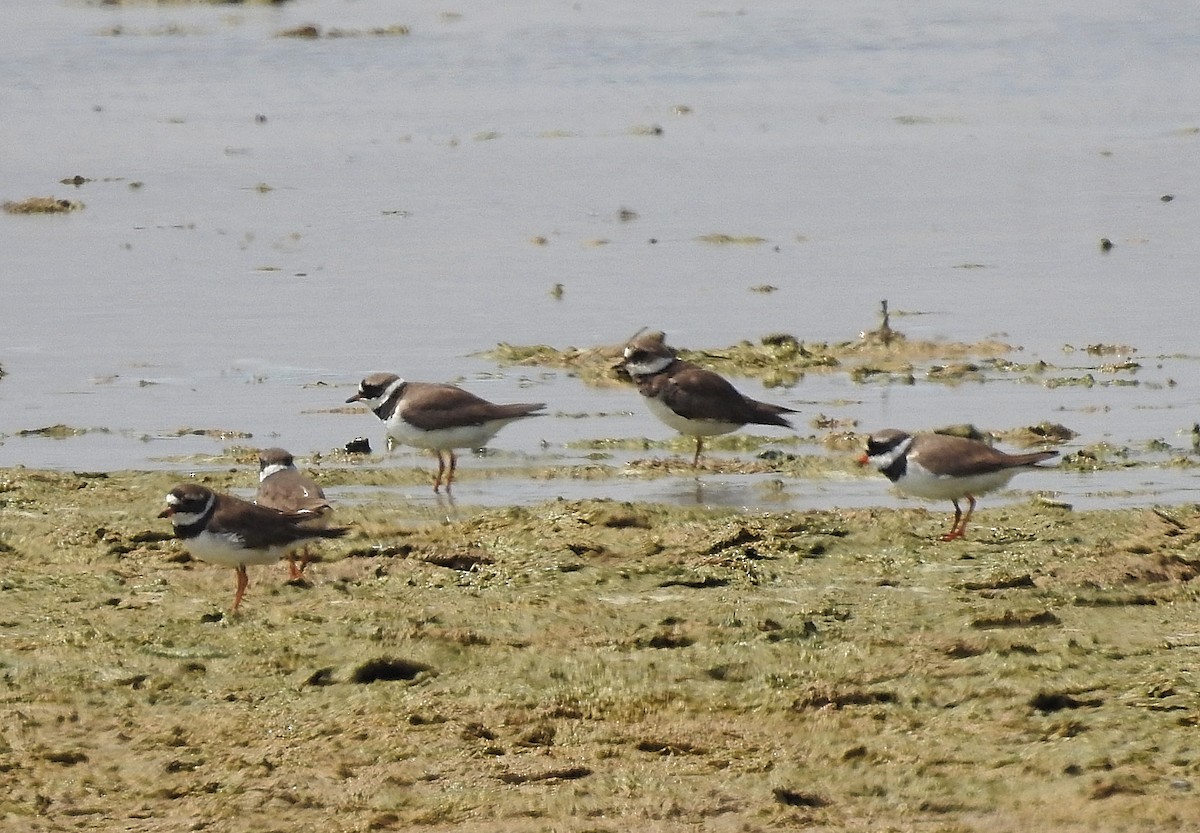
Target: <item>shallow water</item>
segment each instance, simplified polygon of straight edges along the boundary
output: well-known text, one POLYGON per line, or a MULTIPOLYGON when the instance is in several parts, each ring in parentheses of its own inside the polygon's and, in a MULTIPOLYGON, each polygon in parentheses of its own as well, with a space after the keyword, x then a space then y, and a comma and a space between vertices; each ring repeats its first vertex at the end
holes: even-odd
MULTIPOLYGON (((805 412, 798 426, 817 413, 915 429, 959 421, 1000 429, 1052 419, 1081 433, 1065 450, 1102 441, 1139 447, 1156 438, 1187 452, 1199 402, 1193 316, 1200 124, 1180 86, 1200 60, 1200 28, 1186 6, 1101 3, 877 3, 721 5, 533 2, 513 10, 471 3, 448 12, 375 0, 294 2, 280 7, 129 6, 23 0, 8 6, 0 128, 4 200, 47 194, 82 200, 87 208, 67 216, 0 216, 6 262, 0 337, 0 466, 105 469, 188 466, 177 459, 237 445, 284 445, 302 456, 365 434, 381 446, 382 428, 370 415, 334 413, 364 372, 389 369, 414 379, 456 380, 495 401, 546 400, 554 416, 509 426, 494 443, 503 451, 582 461, 571 440, 626 436, 669 437, 630 391, 589 389, 565 373, 497 366, 475 355, 501 342, 588 346, 618 342, 643 326, 664 329, 676 345, 709 348, 784 330, 808 341, 846 341, 875 326, 879 300, 904 313, 891 322, 912 337, 975 341, 995 335, 1023 348, 1018 360, 1087 364, 1064 346, 1117 343, 1135 348, 1137 387, 1053 388, 1017 383, 882 385, 812 374, 790 390, 741 387, 805 412), (57 423, 102 431, 60 440, 17 434, 57 423), (349 34, 304 41, 275 34, 306 22, 349 34), (764 237, 762 244, 715 245, 697 240, 708 233, 764 237), (186 427, 247 432, 245 440, 177 434, 186 427), (406 36, 362 34, 398 23, 412 27, 406 36), (94 180, 76 188, 58 182, 76 173, 94 180)), ((1165 467, 1087 476, 1057 472, 1017 479, 1015 489, 1049 489, 1077 506, 1194 501, 1194 475, 1165 467)), ((474 504, 537 500, 576 490, 623 498, 695 500, 695 479, 580 483, 469 479, 468 459, 459 497, 474 504)), ((895 502, 879 479, 787 484, 784 498, 793 507, 895 502)), ((752 478, 704 478, 700 501, 773 506, 752 478)), ((428 459, 405 454, 395 464, 427 466, 428 459)))

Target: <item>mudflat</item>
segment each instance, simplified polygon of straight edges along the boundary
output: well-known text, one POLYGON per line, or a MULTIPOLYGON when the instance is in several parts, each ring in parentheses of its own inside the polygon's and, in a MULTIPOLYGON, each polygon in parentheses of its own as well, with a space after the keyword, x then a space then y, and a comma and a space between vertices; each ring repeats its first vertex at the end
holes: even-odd
MULTIPOLYGON (((323 544, 304 581, 288 583, 286 566, 251 568, 249 592, 239 614, 230 615, 233 571, 192 561, 156 514, 179 473, 137 471, 79 474, 15 468, 0 472, 0 821, 23 830, 332 830, 607 831, 640 830, 1016 831, 1189 830, 1200 816, 1196 651, 1200 644, 1200 510, 1192 506, 1078 512, 1037 499, 1009 505, 983 501, 965 542, 939 543, 949 507, 758 512, 611 501, 551 501, 527 507, 414 509, 384 489, 337 506, 337 523, 354 527, 347 539, 323 544)), ((234 468, 195 477, 220 491, 243 487, 247 474, 234 468)), ((352 485, 358 472, 333 465, 320 471, 322 483, 352 485)))

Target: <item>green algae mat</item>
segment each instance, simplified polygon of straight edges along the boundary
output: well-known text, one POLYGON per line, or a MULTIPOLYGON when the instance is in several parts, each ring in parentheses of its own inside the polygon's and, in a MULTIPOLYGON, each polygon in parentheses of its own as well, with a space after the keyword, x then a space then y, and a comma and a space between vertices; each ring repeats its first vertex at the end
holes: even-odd
MULTIPOLYGON (((946 507, 757 514, 603 501, 556 501, 523 508, 415 510, 385 492, 336 510, 351 536, 322 546, 304 581, 288 583, 285 566, 251 568, 249 593, 239 615, 229 615, 233 571, 192 561, 156 514, 178 474, 133 472, 86 475, 13 469, 0 472, 0 827, 26 830, 167 830, 768 831, 1006 831, 1193 830, 1200 815, 1200 691, 1194 671, 1200 640, 1200 511, 1194 506, 1083 512, 1042 504, 982 505, 966 542, 939 543, 946 507)), ((246 473, 223 471, 198 478, 221 490, 241 485, 246 473)))

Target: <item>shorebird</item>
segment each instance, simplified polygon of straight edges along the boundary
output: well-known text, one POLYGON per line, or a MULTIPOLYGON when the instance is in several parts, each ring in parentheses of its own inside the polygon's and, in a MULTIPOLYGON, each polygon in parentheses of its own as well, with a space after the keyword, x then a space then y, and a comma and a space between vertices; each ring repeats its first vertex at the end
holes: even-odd
POLYGON ((539 415, 545 403, 495 404, 451 384, 411 382, 391 373, 374 373, 362 379, 356 394, 347 399, 347 403, 364 402, 385 425, 388 436, 400 444, 436 451, 439 468, 434 483, 434 491, 438 492, 445 473, 446 492, 450 492, 457 464, 455 449, 484 447, 502 427, 518 419, 539 415))
POLYGON ((1059 454, 1051 450, 1012 455, 996 449, 979 440, 934 433, 910 434, 897 429, 886 429, 870 435, 865 452, 857 459, 860 465, 870 465, 882 472, 902 493, 931 500, 952 500, 955 512, 952 527, 940 540, 948 541, 964 537, 966 526, 975 508, 977 496, 1002 488, 1018 473, 1059 454), (958 503, 964 497, 969 502, 965 515, 958 503))
MULTIPOLYGON (((327 515, 333 509, 323 490, 312 478, 299 471, 295 465, 294 456, 285 449, 273 447, 260 450, 259 455, 260 474, 258 487, 254 503, 273 509, 294 517, 298 523, 306 527, 324 527, 327 522, 327 515)), ((302 578, 305 567, 311 558, 306 545, 301 547, 301 555, 297 566, 296 552, 292 548, 287 551, 290 579, 302 578)))
POLYGON ((315 538, 337 538, 347 534, 348 528, 328 528, 312 529, 299 526, 296 517, 225 494, 219 494, 201 484, 187 483, 175 487, 166 497, 167 506, 157 517, 171 519, 177 537, 183 540, 191 555, 200 560, 235 568, 238 577, 232 611, 237 612, 248 585, 247 564, 272 564, 293 547, 315 538))
POLYGON ((663 422, 680 433, 695 437, 696 444, 693 466, 697 466, 705 437, 729 433, 749 424, 771 425, 792 428, 791 424, 780 414, 795 413, 793 409, 756 400, 743 395, 719 374, 677 358, 676 351, 665 343, 665 334, 660 331, 637 336, 626 345, 620 365, 632 378, 653 414, 663 422))

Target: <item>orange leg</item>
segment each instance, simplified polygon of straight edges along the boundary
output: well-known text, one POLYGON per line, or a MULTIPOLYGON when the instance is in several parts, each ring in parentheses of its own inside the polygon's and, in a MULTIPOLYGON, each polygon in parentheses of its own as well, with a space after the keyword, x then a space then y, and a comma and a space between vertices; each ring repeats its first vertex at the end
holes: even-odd
POLYGON ((237 574, 237 587, 234 601, 231 612, 237 612, 246 590, 248 586, 248 577, 246 569, 244 565, 240 565, 236 568, 237 574))
POLYGON ((976 497, 967 494, 968 506, 967 513, 963 514, 957 500, 952 501, 955 508, 955 518, 950 532, 940 537, 942 541, 949 541, 964 538, 966 526, 972 515, 976 505, 976 497))
POLYGON ((289 580, 296 580, 303 577, 304 571, 311 558, 307 547, 303 547, 301 551, 298 566, 295 551, 289 551, 287 556, 289 567, 289 580))
POLYGON ((967 524, 971 518, 976 505, 976 498, 971 495, 966 495, 969 505, 959 527, 959 537, 965 537, 965 532, 967 524))

